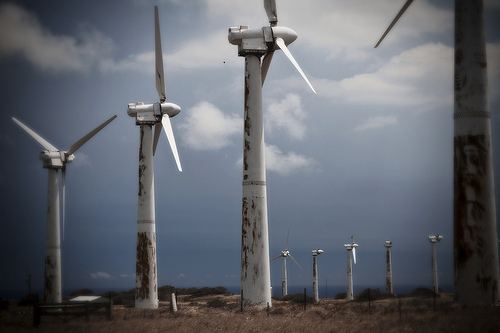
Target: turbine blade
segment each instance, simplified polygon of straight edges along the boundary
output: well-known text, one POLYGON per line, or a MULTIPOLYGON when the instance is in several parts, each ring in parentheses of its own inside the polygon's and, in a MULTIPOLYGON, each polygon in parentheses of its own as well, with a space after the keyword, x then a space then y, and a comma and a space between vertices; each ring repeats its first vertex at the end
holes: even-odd
POLYGON ((12 120, 28 133, 31 136, 46 149, 50 151, 60 151, 44 139, 36 133, 21 122, 14 117, 12 117, 12 120))
POLYGON ((264 7, 269 20, 269 23, 272 25, 276 25, 278 21, 276 7, 276 1, 274 0, 264 0, 264 7))
POLYGON ((355 249, 357 248, 353 247, 352 250, 354 264, 356 264, 356 251, 355 249))
POLYGON ((283 39, 279 37, 275 39, 276 43, 279 47, 282 50, 292 63, 299 72, 311 89, 315 94, 317 94, 311 83, 309 81, 300 67, 288 49, 283 39))
POLYGON ((266 53, 262 61, 261 69, 262 81, 262 85, 264 85, 265 78, 266 78, 269 67, 274 54, 274 51, 269 51, 271 52, 266 53))
POLYGON ((62 169, 62 232, 63 240, 64 242, 65 230, 65 191, 66 193, 65 186, 66 170, 66 166, 64 165, 62 169))
POLYGON ((153 155, 154 157, 155 153, 159 138, 163 127, 162 122, 157 122, 155 125, 154 133, 153 148, 153 155))
POLYGON ((302 269, 302 268, 298 263, 293 257, 290 253, 288 256, 296 263, 298 267, 302 269))
POLYGON ((406 2, 396 16, 384 33, 380 39, 374 47, 375 48, 377 48, 378 47, 389 32, 396 23, 407 9, 411 4, 414 1, 412 0, 407 0, 406 2))
POLYGON ((178 169, 178 170, 182 172, 182 169, 177 149, 171 124, 168 114, 164 114, 162 118, 162 122, 163 128, 164 129, 168 140, 175 159, 178 169))
POLYGON ((273 261, 284 256, 280 255, 270 260, 271 261, 273 261))
POLYGON ((106 121, 90 132, 71 146, 69 150, 66 153, 67 156, 71 155, 101 130, 117 117, 118 116, 114 115, 106 121))
POLYGON ((165 81, 164 76, 163 59, 162 52, 160 31, 158 10, 158 6, 154 6, 155 26, 155 47, 156 81, 156 89, 158 93, 160 100, 165 100, 166 98, 165 81))
POLYGON ((288 250, 288 246, 289 234, 289 229, 287 235, 286 250, 288 250))

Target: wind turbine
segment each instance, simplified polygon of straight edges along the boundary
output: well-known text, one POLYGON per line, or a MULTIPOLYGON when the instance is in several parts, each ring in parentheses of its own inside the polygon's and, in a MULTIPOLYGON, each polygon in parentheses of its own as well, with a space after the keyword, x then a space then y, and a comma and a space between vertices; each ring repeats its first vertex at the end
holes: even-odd
POLYGON ((429 240, 431 244, 432 250, 432 259, 431 263, 432 271, 432 289, 435 294, 438 294, 438 275, 437 270, 436 249, 436 243, 442 240, 443 238, 444 237, 438 234, 437 235, 433 235, 428 237, 429 240))
MULTIPOLYGON (((454 113, 454 277, 455 302, 464 303, 497 303, 500 299, 500 274, 499 267, 493 167, 490 113, 488 98, 487 68, 482 0, 455 0, 455 20, 454 113)), ((412 0, 407 1, 375 47, 377 47, 412 2, 412 0)))
POLYGON ((288 245, 289 233, 288 231, 286 246, 286 249, 283 251, 281 251, 281 254, 270 261, 272 261, 282 257, 283 258, 283 262, 282 283, 282 297, 288 296, 287 295, 287 277, 286 262, 286 258, 289 257, 296 263, 298 267, 302 269, 302 268, 293 257, 290 253, 288 249, 288 245))
POLYGON ((129 116, 135 117, 136 125, 140 126, 139 175, 138 208, 137 227, 136 278, 135 307, 154 309, 158 307, 156 255, 155 214, 153 158, 162 128, 164 129, 176 162, 179 172, 182 170, 170 121, 170 117, 177 115, 182 109, 177 105, 172 103, 165 103, 166 95, 158 11, 158 7, 154 6, 155 28, 155 47, 156 89, 159 96, 160 102, 152 104, 145 104, 141 102, 128 104, 127 112, 129 116), (155 125, 154 141, 152 135, 152 129, 155 125))
POLYGON ((74 153, 83 145, 113 120, 117 117, 115 115, 76 142, 66 151, 59 150, 27 126, 13 116, 12 120, 30 135, 34 139, 46 149, 40 153, 40 158, 43 162, 43 168, 48 169, 48 183, 47 206, 46 229, 45 271, 44 282, 44 301, 47 303, 61 303, 62 299, 61 264, 61 236, 59 196, 59 181, 58 172, 60 168, 62 174, 63 220, 63 235, 64 233, 65 199, 65 184, 66 164, 71 163, 75 157, 74 153))
POLYGON ((355 265, 356 263, 356 249, 359 245, 354 243, 354 238, 355 237, 351 236, 351 244, 344 244, 345 249, 346 247, 347 253, 347 294, 346 299, 348 300, 352 300, 353 298, 353 288, 352 267, 352 261, 353 259, 355 265), (351 253, 352 255, 352 260, 351 257, 351 253))
POLYGON ((245 58, 244 134, 243 164, 242 225, 241 281, 242 299, 242 304, 262 307, 271 306, 271 295, 267 203, 264 132, 262 106, 262 88, 274 51, 280 48, 299 71, 311 88, 312 87, 295 60, 286 47, 297 38, 297 34, 291 29, 277 26, 277 16, 275 0, 264 0, 264 6, 269 19, 270 25, 259 29, 250 30, 248 26, 233 27, 229 29, 228 39, 231 44, 238 46, 238 55, 245 58))
POLYGON ((323 253, 324 251, 320 249, 316 249, 318 250, 312 250, 313 260, 313 293, 315 301, 318 302, 319 300, 318 280, 317 265, 317 256, 323 253))
POLYGON ((391 252, 392 243, 391 241, 387 241, 385 242, 386 252, 386 292, 389 294, 393 294, 392 273, 391 252))

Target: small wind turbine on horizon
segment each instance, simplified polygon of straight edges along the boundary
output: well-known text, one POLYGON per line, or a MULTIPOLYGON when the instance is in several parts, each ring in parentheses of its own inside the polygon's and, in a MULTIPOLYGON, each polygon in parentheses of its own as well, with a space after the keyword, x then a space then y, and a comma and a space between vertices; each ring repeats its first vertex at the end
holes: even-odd
POLYGON ((348 300, 352 300, 353 298, 353 287, 352 266, 352 262, 353 260, 355 265, 356 263, 356 249, 359 245, 354 243, 354 238, 355 237, 351 236, 351 244, 344 244, 345 249, 346 247, 347 253, 347 292, 346 299, 348 300))
POLYGON ((127 112, 129 116, 135 117, 136 125, 140 126, 139 176, 137 230, 136 275, 135 307, 154 309, 158 307, 157 273, 156 246, 155 217, 154 181, 153 158, 162 129, 165 131, 179 171, 182 170, 170 120, 182 110, 178 105, 171 103, 165 103, 166 95, 158 11, 158 7, 154 6, 155 35, 155 65, 156 89, 159 96, 160 102, 152 104, 145 104, 141 102, 128 104, 127 112), (152 126, 155 126, 154 140, 152 136, 152 126))
POLYGON ((245 58, 244 135, 243 164, 242 227, 241 276, 242 304, 261 307, 271 306, 271 295, 267 204, 265 153, 264 133, 262 103, 262 87, 275 50, 281 49, 306 81, 309 86, 315 92, 310 83, 287 48, 297 37, 297 33, 288 28, 276 26, 278 21, 275 0, 264 0, 264 6, 269 20, 270 26, 252 30, 247 26, 233 27, 229 29, 228 39, 231 44, 238 46, 238 55, 245 58))
POLYGON ((436 252, 436 243, 441 241, 443 238, 443 236, 438 234, 436 235, 428 236, 429 242, 430 240, 432 250, 431 251, 432 258, 431 262, 432 274, 432 289, 435 294, 439 294, 438 283, 437 263, 436 252))
POLYGON ((312 250, 313 262, 313 296, 316 302, 320 301, 319 300, 319 292, 318 277, 317 260, 317 256, 323 253, 324 251, 320 249, 316 249, 318 250, 312 250))
POLYGON ((281 254, 270 261, 272 261, 282 257, 283 259, 283 265, 282 270, 283 268, 282 275, 282 297, 288 296, 287 295, 287 278, 286 257, 290 257, 297 266, 302 269, 302 268, 298 263, 293 257, 288 249, 289 231, 287 235, 286 249, 283 251, 281 251, 281 254))
MULTIPOLYGON (((482 0, 455 0, 454 91, 454 204, 454 279, 455 301, 462 303, 472 303, 495 304, 500 301, 500 271, 498 254, 497 229, 492 149, 491 116, 488 99, 488 89, 487 66, 484 24, 484 8, 482 0)), ((413 1, 408 0, 374 47, 378 47, 382 41, 413 1)))
POLYGON ((71 163, 75 157, 74 153, 83 145, 113 120, 118 116, 115 115, 93 130, 76 142, 66 151, 59 150, 27 126, 13 116, 12 120, 30 135, 34 139, 46 149, 40 153, 40 158, 43 162, 43 168, 48 169, 48 183, 47 206, 46 229, 45 269, 44 282, 44 299, 45 303, 62 303, 62 297, 61 258, 61 236, 59 182, 59 169, 61 169, 62 179, 62 195, 63 217, 62 228, 64 236, 65 210, 65 190, 66 164, 71 163))
POLYGON ((391 253, 392 241, 387 241, 385 242, 386 252, 386 293, 391 294, 393 294, 392 272, 392 268, 391 253))

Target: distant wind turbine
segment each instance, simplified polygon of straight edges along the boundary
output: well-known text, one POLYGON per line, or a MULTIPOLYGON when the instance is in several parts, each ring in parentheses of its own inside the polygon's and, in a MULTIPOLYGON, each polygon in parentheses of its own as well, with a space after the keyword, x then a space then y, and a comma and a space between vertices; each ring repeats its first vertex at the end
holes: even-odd
MULTIPOLYGON (((463 303, 495 303, 500 301, 500 274, 498 252, 497 231, 492 151, 491 116, 488 99, 488 87, 484 24, 484 9, 482 0, 455 0, 455 20, 454 113, 454 277, 455 302, 463 303)), ((412 2, 408 0, 375 46, 379 45, 412 2)))
POLYGON ((317 256, 323 253, 324 251, 320 249, 316 249, 318 250, 312 250, 313 262, 313 293, 315 301, 318 302, 319 300, 319 290, 318 281, 317 256))
POLYGON ((386 252, 386 292, 389 294, 393 294, 392 272, 391 251, 392 243, 391 241, 387 241, 385 242, 386 252))
POLYGON ((74 153, 83 145, 113 120, 117 117, 115 115, 76 142, 66 151, 62 151, 56 148, 27 126, 13 116, 12 120, 24 130, 41 145, 46 149, 40 153, 40 158, 43 162, 43 168, 48 168, 48 183, 47 206, 46 231, 45 269, 44 284, 44 301, 47 303, 61 303, 62 299, 61 256, 61 240, 59 183, 58 174, 60 168, 62 172, 63 222, 63 233, 64 233, 65 199, 65 184, 66 164, 71 163, 75 157, 74 153))
POLYGON ((281 251, 281 254, 270 261, 272 261, 282 257, 283 259, 282 281, 282 297, 288 296, 287 295, 287 277, 286 258, 289 257, 293 260, 298 267, 302 269, 302 268, 293 257, 289 251, 288 249, 289 231, 287 235, 286 249, 283 251, 281 251))
POLYGON ((135 307, 153 309, 158 307, 157 272, 156 247, 155 218, 154 183, 153 157, 162 128, 164 129, 176 162, 179 172, 182 170, 170 120, 182 110, 178 105, 165 102, 166 96, 162 52, 158 13, 158 8, 156 5, 154 10, 155 28, 155 47, 156 89, 160 99, 160 103, 146 104, 141 102, 128 104, 127 114, 136 119, 136 125, 140 125, 139 176, 138 207, 137 227, 136 280, 135 307), (152 137, 152 129, 155 125, 154 141, 152 137))
POLYGON ((437 269, 436 248, 436 243, 442 240, 443 238, 444 237, 438 234, 437 235, 433 235, 428 237, 429 240, 431 244, 432 250, 432 258, 431 262, 432 272, 432 289, 435 294, 438 294, 438 276, 437 269))
POLYGON ((356 263, 356 249, 359 245, 354 243, 354 238, 352 235, 351 240, 351 244, 344 244, 345 249, 346 247, 347 253, 347 294, 346 299, 348 300, 352 300, 353 298, 353 288, 352 267, 352 262, 353 260, 355 265, 356 263), (351 257, 352 254, 352 259, 351 257))
POLYGON ((244 136, 243 167, 242 230, 241 277, 242 304, 262 307, 271 306, 271 296, 267 204, 267 198, 265 164, 265 152, 262 101, 262 87, 275 50, 281 49, 300 73, 310 87, 314 90, 295 60, 286 47, 297 38, 297 34, 291 29, 277 26, 278 21, 275 0, 264 0, 264 7, 269 19, 270 25, 259 29, 250 30, 248 26, 233 27, 229 29, 228 41, 232 44, 238 46, 238 55, 245 58, 244 136))

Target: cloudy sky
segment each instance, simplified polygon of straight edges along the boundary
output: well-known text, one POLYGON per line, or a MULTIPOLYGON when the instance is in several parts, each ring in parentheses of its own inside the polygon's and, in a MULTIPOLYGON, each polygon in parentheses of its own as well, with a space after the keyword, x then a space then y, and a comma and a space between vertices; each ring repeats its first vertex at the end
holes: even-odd
MULTIPOLYGON (((15 116, 59 149, 67 150, 75 141, 116 113, 119 117, 79 150, 67 170, 66 226, 62 252, 63 288, 133 288, 135 270, 139 129, 126 112, 128 102, 157 103, 154 76, 154 42, 153 5, 159 6, 166 76, 167 100, 179 105, 183 111, 171 120, 184 172, 178 172, 168 144, 163 136, 155 155, 156 218, 159 285, 190 286, 239 286, 240 274, 244 61, 227 39, 228 28, 246 24, 255 29, 269 24, 261 0, 203 0, 47 1, 0 1, 0 144, 1 232, 0 289, 26 290, 25 278, 32 274, 32 288, 42 288, 44 264, 47 173, 38 157, 42 148, 10 119, 15 116)), ((325 250, 319 259, 320 284, 346 285, 346 251, 343 246, 353 235, 359 245, 354 273, 355 293, 357 285, 385 285, 385 240, 393 241, 393 268, 395 293, 401 285, 431 286, 431 271, 429 235, 437 233, 445 236, 437 248, 440 285, 453 284, 452 214, 453 76, 453 0, 416 0, 378 49, 373 47, 405 0, 348 1, 344 0, 277 0, 279 24, 294 29, 299 37, 289 48, 317 91, 315 96, 283 54, 276 52, 263 91, 265 125, 270 248, 272 258, 280 254, 290 230, 289 250, 304 269, 289 265, 289 285, 312 285, 312 248, 325 250)), ((497 192, 496 207, 500 212, 500 112, 500 0, 485 1, 489 88, 497 192)), ((272 262, 272 285, 281 285, 281 262, 272 262)))

